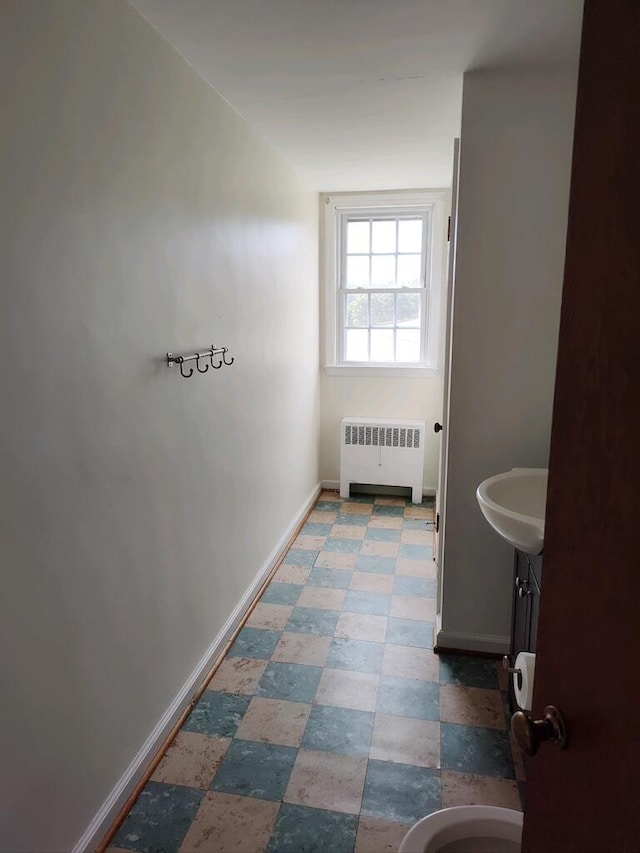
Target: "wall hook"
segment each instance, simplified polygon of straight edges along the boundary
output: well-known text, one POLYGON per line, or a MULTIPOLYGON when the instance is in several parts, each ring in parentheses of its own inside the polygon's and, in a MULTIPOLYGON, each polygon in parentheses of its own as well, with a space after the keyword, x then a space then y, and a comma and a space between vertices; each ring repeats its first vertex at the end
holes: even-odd
POLYGON ((189 373, 185 373, 183 369, 184 359, 181 357, 179 357, 175 360, 178 362, 180 369, 181 375, 185 378, 189 378, 193 375, 194 371, 192 367, 189 373))
POLYGON ((211 345, 210 349, 204 352, 197 352, 192 355, 178 356, 174 356, 172 352, 167 352, 167 366, 172 368, 174 364, 179 364, 181 375, 185 378, 190 378, 195 371, 192 367, 188 373, 184 369, 184 363, 195 360, 197 369, 200 374, 205 373, 209 370, 209 366, 206 362, 203 369, 200 365, 200 358, 204 358, 209 357, 211 366, 215 370, 219 369, 224 365, 230 365, 234 363, 234 358, 227 360, 226 355, 228 351, 228 347, 218 347, 211 345), (219 363, 214 363, 214 355, 219 359, 219 363))

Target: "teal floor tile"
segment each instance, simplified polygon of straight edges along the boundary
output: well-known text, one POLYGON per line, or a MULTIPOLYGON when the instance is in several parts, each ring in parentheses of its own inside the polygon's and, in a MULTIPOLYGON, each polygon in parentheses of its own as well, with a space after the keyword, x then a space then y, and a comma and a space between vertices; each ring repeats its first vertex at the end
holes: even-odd
POLYGON ((347 553, 355 554, 359 553, 363 541, 359 539, 339 538, 333 538, 329 537, 325 542, 323 546, 324 551, 347 553))
POLYGON ((340 511, 342 504, 342 502, 338 500, 334 501, 318 501, 314 507, 314 510, 321 511, 340 511))
POLYGON ((365 536, 365 540, 379 541, 396 543, 400 542, 401 534, 401 530, 381 528, 368 527, 365 536))
POLYGON ((322 672, 322 667, 276 662, 271 662, 267 664, 256 691, 257 696, 295 701, 307 703, 311 703, 315 696, 322 672))
POLYGON ((182 727, 184 731, 192 732, 223 737, 233 737, 242 719, 252 697, 205 690, 201 697, 182 727))
POLYGON ((393 592, 398 595, 425 597, 434 598, 436 591, 436 581, 433 579, 396 575, 393 582, 393 592))
POLYGON ((295 605, 300 597, 303 587, 302 585, 283 582, 271 582, 264 591, 260 599, 262 603, 266 603, 288 605, 295 605))
POLYGON ((351 583, 352 575, 351 571, 327 568, 319 567, 315 567, 311 569, 307 583, 308 586, 323 587, 342 589, 347 589, 351 583))
POLYGON ((294 549, 290 549, 287 553, 283 561, 284 564, 291 565, 295 565, 305 567, 309 567, 313 566, 319 552, 314 550, 294 549))
POLYGON ((358 816, 284 803, 280 809, 266 853, 353 853, 358 823, 358 816))
POLYGON ((285 746, 254 742, 234 739, 231 744, 210 786, 211 790, 262 799, 278 801, 283 798, 297 754, 297 749, 285 746))
POLYGON ((358 571, 382 574, 394 574, 396 567, 396 559, 392 557, 382 557, 376 556, 358 555, 355 566, 355 570, 358 571))
POLYGON ((227 654, 228 657, 245 657, 265 660, 270 658, 281 636, 281 632, 265 629, 260 629, 249 627, 245 627, 239 633, 227 654))
POLYGON ((384 593, 368 592, 353 590, 348 590, 343 603, 343 611, 348 612, 354 612, 372 615, 381 615, 386 616, 389 612, 391 601, 391 596, 384 593))
POLYGON ((404 507, 402 506, 374 505, 372 515, 375 516, 391 516, 402 517, 404 514, 404 507))
POLYGON ((144 788, 122 824, 111 841, 111 847, 134 850, 143 853, 177 853, 184 838, 195 816, 205 792, 186 787, 170 785, 150 781, 144 788))
POLYGON ((507 731, 485 728, 477 726, 468 726, 441 722, 441 764, 443 768, 469 774, 473 774, 511 779, 515 778, 509 739, 507 731))
POLYGON ((332 525, 323 523, 313 522, 306 522, 300 530, 300 535, 327 536, 330 532, 332 525))
POLYGON ((286 624, 285 629, 286 632, 313 634, 320 636, 333 636, 339 616, 338 612, 316 608, 294 607, 286 624))
POLYGON ((303 736, 302 747, 306 749, 335 752, 345 755, 368 757, 374 719, 374 713, 314 704, 303 736))
POLYGON ((433 558, 433 551, 431 546, 415 544, 411 544, 401 543, 399 550, 399 557, 407 559, 420 560, 427 560, 433 558))
POLYGON ((369 759, 363 797, 361 814, 371 817, 411 824, 441 808, 441 787, 440 774, 438 770, 397 763, 379 761, 369 759))
POLYGON ((381 713, 418 719, 435 721, 439 720, 439 684, 435 682, 430 682, 398 677, 384 676, 380 680, 378 689, 376 710, 381 713))
POLYGON ((499 689, 496 660, 473 656, 443 654, 439 656, 440 664, 440 679, 441 683, 453 684, 463 686, 477 687, 485 689, 499 689))
POLYGON ((397 645, 425 648, 433 648, 433 623, 421 621, 398 618, 399 617, 389 617, 385 639, 385 642, 397 645))
POLYGON ((330 647, 326 663, 328 668, 356 671, 376 674, 381 671, 384 644, 372 642, 348 639, 334 638, 330 647))
POLYGON ((342 525, 367 526, 370 521, 370 515, 365 515, 346 513, 341 513, 337 516, 336 523, 342 525))

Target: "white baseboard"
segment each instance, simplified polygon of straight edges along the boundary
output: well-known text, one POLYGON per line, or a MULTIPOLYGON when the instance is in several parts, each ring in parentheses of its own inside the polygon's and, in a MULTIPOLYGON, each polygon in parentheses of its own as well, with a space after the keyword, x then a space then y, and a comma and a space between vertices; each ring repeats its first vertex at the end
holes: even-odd
POLYGON ((331 480, 321 480, 321 487, 324 489, 335 490, 339 491, 340 485, 339 479, 335 481, 331 480))
POLYGON ((437 632, 436 639, 436 648, 453 649, 466 651, 483 652, 494 654, 508 654, 510 649, 510 636, 480 634, 449 631, 442 629, 437 632))
POLYGON ((73 849, 72 853, 81 853, 95 849, 106 833, 145 772, 171 730, 194 696, 211 667, 242 620, 260 588, 283 554, 293 533, 313 505, 321 489, 319 482, 313 488, 294 518, 283 533, 250 585, 218 634, 207 649, 190 675, 158 722, 73 849))
MULTIPOLYGON (((330 490, 335 490, 339 491, 340 487, 340 480, 323 480, 320 484, 322 488, 330 490)), ((423 487, 422 492, 423 496, 435 496, 436 492, 436 487, 434 486, 423 487)))

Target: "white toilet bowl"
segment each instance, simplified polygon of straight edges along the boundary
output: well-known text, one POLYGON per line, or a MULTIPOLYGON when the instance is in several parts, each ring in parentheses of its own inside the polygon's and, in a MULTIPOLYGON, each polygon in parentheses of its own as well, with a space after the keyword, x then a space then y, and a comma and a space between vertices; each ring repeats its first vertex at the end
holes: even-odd
POLYGON ((520 853, 523 819, 522 812, 505 808, 475 805, 454 807, 438 811, 418 821, 409 831, 400 845, 399 853, 520 853))

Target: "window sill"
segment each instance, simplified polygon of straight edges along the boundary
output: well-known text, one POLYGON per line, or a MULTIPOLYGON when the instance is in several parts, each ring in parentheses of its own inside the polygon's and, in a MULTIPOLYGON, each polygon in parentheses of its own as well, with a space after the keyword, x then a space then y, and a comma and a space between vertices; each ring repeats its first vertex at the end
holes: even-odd
POLYGON ((424 378, 428 377, 435 378, 439 377, 440 371, 435 368, 420 366, 354 365, 325 365, 324 370, 325 374, 329 376, 384 378, 400 377, 409 378, 424 378))

